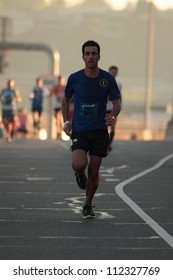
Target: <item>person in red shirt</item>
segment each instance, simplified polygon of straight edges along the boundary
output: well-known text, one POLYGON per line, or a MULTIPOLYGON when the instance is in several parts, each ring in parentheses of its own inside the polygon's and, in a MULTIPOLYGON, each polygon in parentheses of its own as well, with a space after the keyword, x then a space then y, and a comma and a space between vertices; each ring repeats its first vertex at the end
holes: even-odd
POLYGON ((61 105, 64 94, 65 88, 65 80, 64 76, 60 75, 57 78, 57 82, 52 88, 50 94, 50 96, 53 96, 53 106, 54 114, 56 121, 56 133, 57 139, 59 139, 61 138, 61 134, 63 129, 63 122, 61 109, 62 105, 61 105))

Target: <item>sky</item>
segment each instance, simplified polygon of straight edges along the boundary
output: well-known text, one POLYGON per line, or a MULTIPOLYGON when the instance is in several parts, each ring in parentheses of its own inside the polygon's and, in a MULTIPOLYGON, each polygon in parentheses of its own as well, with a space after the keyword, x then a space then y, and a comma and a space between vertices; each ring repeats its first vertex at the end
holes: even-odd
MULTIPOLYGON (((56 4, 62 5, 67 9, 76 7, 81 5, 87 2, 97 2, 97 4, 101 1, 99 0, 30 0, 26 2, 27 1, 19 0, 12 1, 10 0, 0 0, 0 10, 4 8, 5 7, 11 9, 15 8, 16 4, 16 3, 20 3, 21 7, 24 6, 28 6, 29 9, 39 8, 41 9, 49 7, 53 5, 58 5, 56 4)), ((140 0, 103 0, 112 10, 121 11, 128 8, 133 8, 137 5, 140 0)), ((171 0, 144 0, 147 2, 152 2, 158 9, 162 10, 173 9, 173 1, 171 0)))
MULTIPOLYGON (((122 10, 126 8, 130 5, 132 6, 136 5, 139 0, 103 0, 114 10, 122 10)), ((173 1, 171 0, 145 0, 149 2, 151 2, 152 1, 158 9, 164 10, 168 9, 173 8, 173 1)), ((85 2, 87 0, 64 0, 65 3, 68 8, 73 7, 77 5, 79 5, 85 2)), ((52 4, 52 3, 56 1, 57 0, 44 0, 45 4, 48 6, 52 4)))

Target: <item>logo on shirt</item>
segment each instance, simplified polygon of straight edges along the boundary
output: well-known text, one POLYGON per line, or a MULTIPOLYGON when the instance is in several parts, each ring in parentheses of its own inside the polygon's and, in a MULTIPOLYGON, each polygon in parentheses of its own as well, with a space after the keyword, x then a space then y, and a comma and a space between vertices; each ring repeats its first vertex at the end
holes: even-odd
POLYGON ((106 87, 107 84, 107 80, 106 79, 102 79, 101 81, 100 79, 100 86, 102 87, 106 87))
POLYGON ((80 103, 80 114, 79 112, 80 117, 96 117, 98 114, 98 103, 94 104, 86 104, 80 103))

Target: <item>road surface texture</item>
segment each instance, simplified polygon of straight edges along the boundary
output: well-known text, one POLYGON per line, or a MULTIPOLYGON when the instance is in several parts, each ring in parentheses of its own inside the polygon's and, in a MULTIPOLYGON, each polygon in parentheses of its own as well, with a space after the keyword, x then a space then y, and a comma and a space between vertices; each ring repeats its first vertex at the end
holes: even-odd
POLYGON ((84 192, 80 190, 76 184, 73 171, 71 167, 71 158, 70 143, 61 141, 42 141, 38 140, 15 139, 9 144, 0 139, 0 260, 7 260, 79 260, 131 260, 135 259, 144 260, 173 260, 173 254, 173 145, 172 141, 114 141, 113 151, 103 160, 100 172, 100 185, 93 202, 96 219, 88 220, 83 219, 81 211, 84 199, 84 192))

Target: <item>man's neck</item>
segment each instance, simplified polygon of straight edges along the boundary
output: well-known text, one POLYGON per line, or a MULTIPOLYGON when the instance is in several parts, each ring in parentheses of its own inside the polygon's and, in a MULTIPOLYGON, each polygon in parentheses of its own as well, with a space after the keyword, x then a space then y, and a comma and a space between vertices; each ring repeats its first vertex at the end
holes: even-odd
POLYGON ((87 68, 85 68, 84 71, 85 75, 89 77, 94 78, 98 76, 99 72, 99 68, 98 67, 93 69, 87 68))

